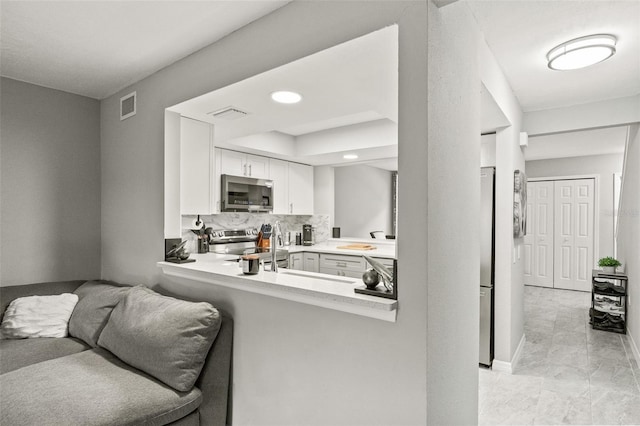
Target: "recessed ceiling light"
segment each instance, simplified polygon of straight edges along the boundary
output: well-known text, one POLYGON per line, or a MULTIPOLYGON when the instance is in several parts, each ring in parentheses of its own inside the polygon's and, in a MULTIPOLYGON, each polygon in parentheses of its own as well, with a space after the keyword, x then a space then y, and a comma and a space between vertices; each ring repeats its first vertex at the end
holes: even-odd
POLYGON ((577 38, 561 44, 553 48, 547 55, 548 67, 554 70, 570 70, 582 68, 601 62, 613 56, 616 52, 615 44, 617 40, 615 36, 607 34, 598 34, 577 38))
POLYGON ((351 160, 359 158, 357 154, 346 154, 342 157, 345 159, 351 160))
POLYGON ((286 104, 294 104, 300 102, 303 97, 298 93, 290 91, 277 91, 272 93, 271 94, 271 98, 276 102, 286 104))

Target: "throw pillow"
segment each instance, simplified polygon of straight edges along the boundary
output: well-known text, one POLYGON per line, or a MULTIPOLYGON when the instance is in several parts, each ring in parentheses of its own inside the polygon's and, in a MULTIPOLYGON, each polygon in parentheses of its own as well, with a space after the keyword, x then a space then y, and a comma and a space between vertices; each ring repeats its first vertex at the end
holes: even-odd
POLYGON ((79 300, 71 316, 69 323, 69 334, 74 337, 79 338, 94 348, 98 346, 97 342, 100 334, 105 326, 113 309, 131 287, 118 285, 107 281, 87 281, 73 292, 79 296, 79 300))
POLYGON ((210 348, 218 333, 221 323, 221 315, 211 304, 204 302, 190 302, 161 295, 145 287, 138 286, 132 288, 115 307, 98 340, 98 345, 110 351, 123 361, 143 371, 179 391, 191 391, 200 373, 210 348))
POLYGON ((64 337, 68 336, 68 322, 79 298, 76 294, 64 293, 59 295, 37 296, 30 296, 18 298, 12 301, 6 309, 0 329, 0 335, 5 339, 19 338, 64 337))

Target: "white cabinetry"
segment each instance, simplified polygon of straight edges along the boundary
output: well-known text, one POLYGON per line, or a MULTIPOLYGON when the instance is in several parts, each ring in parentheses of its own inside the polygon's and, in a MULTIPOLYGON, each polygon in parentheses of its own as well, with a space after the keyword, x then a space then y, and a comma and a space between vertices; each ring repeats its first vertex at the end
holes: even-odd
POLYGON ((216 167, 215 180, 215 186, 217 193, 216 203, 219 203, 221 182, 220 176, 224 174, 236 176, 244 176, 272 180, 274 184, 274 214, 292 214, 311 215, 315 212, 313 208, 314 190, 314 172, 312 166, 259 156, 223 149, 214 149, 217 156, 215 160, 216 167))
POLYGON ((296 253, 291 253, 289 256, 289 264, 288 269, 299 270, 310 272, 319 272, 319 254, 311 252, 300 252, 296 253))
POLYGON ((273 181, 274 201, 274 205, 273 214, 286 214, 290 212, 289 205, 289 187, 288 166, 288 162, 282 160, 270 159, 269 170, 270 168, 270 175, 269 179, 273 181))
POLYGON ((212 185, 215 173, 214 167, 215 161, 215 156, 213 148, 213 128, 211 124, 187 118, 181 117, 180 124, 180 214, 209 214, 217 212, 215 200, 219 199, 220 188, 212 185))
POLYGON ((221 150, 221 169, 219 174, 227 174, 237 176, 244 176, 265 179, 269 179, 269 158, 228 150, 221 150))
POLYGON ((305 252, 303 254, 303 263, 304 271, 311 272, 319 272, 319 253, 305 252))
POLYGON ((289 200, 288 198, 289 208, 288 213, 293 214, 299 214, 312 215, 314 211, 313 206, 314 193, 313 188, 314 175, 312 166, 305 165, 297 163, 289 162, 288 164, 289 200))
POLYGON ((361 256, 341 255, 327 254, 320 254, 319 259, 319 272, 327 274, 357 278, 361 278, 366 265, 366 263, 361 256))
POLYGON ((304 270, 303 257, 304 253, 298 252, 300 253, 291 253, 289 256, 289 262, 288 269, 297 270, 304 270))

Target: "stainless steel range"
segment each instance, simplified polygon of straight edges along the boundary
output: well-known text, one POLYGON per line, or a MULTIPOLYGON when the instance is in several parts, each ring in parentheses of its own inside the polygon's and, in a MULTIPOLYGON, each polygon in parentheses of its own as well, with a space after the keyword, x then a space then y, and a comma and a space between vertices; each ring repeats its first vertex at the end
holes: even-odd
MULTIPOLYGON (((255 228, 248 228, 244 229, 230 229, 212 230, 209 234, 209 251, 213 253, 234 255, 239 256, 246 254, 259 254, 260 258, 266 263, 271 263, 271 255, 269 249, 258 248, 256 244, 258 239, 258 230, 255 228)), ((276 260, 279 267, 286 268, 288 263, 288 251, 276 249, 276 260)))
POLYGON ((256 242, 258 238, 258 232, 256 228, 249 228, 245 229, 231 229, 213 230, 209 235, 209 251, 214 253, 225 254, 231 254, 240 255, 248 253, 254 253, 256 248, 256 242))

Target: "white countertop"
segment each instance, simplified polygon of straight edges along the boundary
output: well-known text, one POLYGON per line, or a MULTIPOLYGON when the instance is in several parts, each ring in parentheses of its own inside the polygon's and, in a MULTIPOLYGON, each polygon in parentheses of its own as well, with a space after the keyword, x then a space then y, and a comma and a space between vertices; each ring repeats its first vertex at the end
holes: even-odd
POLYGON ((309 246, 299 245, 293 245, 282 247, 291 253, 300 252, 311 252, 331 254, 353 255, 356 256, 366 255, 375 258, 381 258, 396 259, 396 248, 394 240, 358 239, 329 239, 328 241, 309 246), (348 245, 352 243, 365 243, 377 247, 373 250, 357 250, 338 248, 339 247, 348 245))
MULTIPOLYGON (((396 320, 397 301, 389 299, 355 293, 354 288, 364 286, 361 280, 350 278, 295 270, 281 269, 276 273, 261 270, 257 275, 244 275, 238 263, 232 259, 238 256, 209 253, 190 255, 196 262, 180 264, 162 261, 157 263, 164 273, 171 276, 189 279, 217 285, 313 305, 392 322, 396 320)), ((294 246, 308 250, 309 246, 294 246)))

